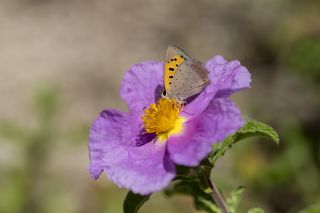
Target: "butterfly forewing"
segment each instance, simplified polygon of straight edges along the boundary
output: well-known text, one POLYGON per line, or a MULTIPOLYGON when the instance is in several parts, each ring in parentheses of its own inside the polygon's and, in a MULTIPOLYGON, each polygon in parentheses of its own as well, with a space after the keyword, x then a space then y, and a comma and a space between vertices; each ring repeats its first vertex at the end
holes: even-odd
POLYGON ((179 66, 187 60, 191 59, 190 58, 182 49, 172 45, 170 45, 167 49, 165 55, 164 75, 164 86, 166 91, 170 91, 172 83, 172 81, 177 70, 179 66))

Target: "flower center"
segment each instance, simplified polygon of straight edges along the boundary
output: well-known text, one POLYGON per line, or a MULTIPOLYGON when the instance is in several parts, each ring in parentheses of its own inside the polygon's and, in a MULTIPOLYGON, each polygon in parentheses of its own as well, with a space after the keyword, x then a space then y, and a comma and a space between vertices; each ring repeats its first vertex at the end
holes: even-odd
POLYGON ((157 135, 157 139, 161 141, 166 141, 170 135, 177 134, 181 133, 185 119, 185 118, 179 115, 182 109, 182 105, 176 101, 172 99, 166 98, 160 98, 155 104, 151 104, 149 108, 144 110, 144 116, 143 114, 142 119, 144 126, 144 128, 147 133, 154 133, 157 135))

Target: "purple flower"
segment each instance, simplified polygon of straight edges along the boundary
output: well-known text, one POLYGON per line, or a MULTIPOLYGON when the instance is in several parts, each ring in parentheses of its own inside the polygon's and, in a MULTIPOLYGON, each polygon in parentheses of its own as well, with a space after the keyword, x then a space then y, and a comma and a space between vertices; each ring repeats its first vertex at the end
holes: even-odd
POLYGON ((120 94, 129 107, 129 113, 115 110, 103 110, 94 122, 90 131, 89 142, 90 166, 90 174, 96 180, 105 169, 109 178, 120 187, 124 187, 142 195, 157 191, 167 186, 175 176, 175 165, 196 166, 210 153, 213 144, 223 140, 228 135, 238 130, 243 124, 239 109, 228 97, 233 93, 248 87, 251 81, 249 71, 237 61, 228 62, 221 56, 217 56, 205 63, 211 83, 197 96, 183 107, 173 100, 160 98, 163 87, 163 62, 150 61, 135 65, 125 74, 122 84, 120 94))

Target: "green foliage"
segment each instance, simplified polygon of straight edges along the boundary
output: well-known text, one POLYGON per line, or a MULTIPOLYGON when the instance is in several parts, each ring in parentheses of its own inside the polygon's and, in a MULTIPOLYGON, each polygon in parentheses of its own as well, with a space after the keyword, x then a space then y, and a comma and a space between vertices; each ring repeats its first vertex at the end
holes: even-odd
POLYGON ((249 209, 247 213, 264 213, 264 210, 260 208, 253 208, 249 209))
POLYGON ((4 212, 17 213, 23 212, 23 206, 21 205, 16 205, 23 203, 25 198, 24 193, 25 188, 23 176, 21 176, 21 173, 12 171, 7 174, 9 176, 5 178, 2 178, 1 182, 0 207, 0 212, 4 212))
POLYGON ((218 208, 212 198, 208 193, 204 192, 200 186, 199 181, 195 180, 181 180, 176 182, 171 186, 165 190, 165 194, 170 197, 171 196, 177 194, 182 194, 191 196, 193 198, 193 202, 196 209, 206 211, 210 213, 219 213, 218 208))
POLYGON ((241 129, 231 136, 232 143, 235 143, 241 140, 249 137, 258 136, 267 138, 274 142, 278 144, 279 142, 279 137, 278 135, 273 128, 266 124, 256 121, 252 120, 248 122, 247 122, 241 129))
POLYGON ((130 191, 129 191, 126 196, 123 206, 123 209, 124 213, 134 213, 138 212, 138 211, 143 204, 150 198, 151 194, 149 195, 139 195, 134 193, 130 191))
POLYGON ((299 212, 302 213, 319 213, 320 211, 320 203, 316 204, 309 206, 305 209, 299 212))
POLYGON ((221 210, 212 202, 207 200, 200 197, 199 199, 198 197, 198 205, 201 206, 201 209, 205 210, 210 213, 221 213, 221 210))
POLYGON ((25 138, 28 137, 28 130, 17 125, 16 124, 16 123, 6 120, 2 120, 1 122, 0 120, 0 136, 4 138, 6 138, 12 141, 12 142, 19 143, 25 142, 25 138))
POLYGON ((291 48, 288 49, 284 55, 285 59, 285 63, 292 69, 299 73, 305 77, 308 77, 313 80, 317 82, 315 83, 320 83, 320 62, 319 58, 320 52, 320 39, 315 37, 311 38, 306 38, 299 40, 293 44, 291 48))
POLYGON ((224 141, 217 145, 216 150, 210 154, 208 158, 210 162, 211 162, 213 166, 217 160, 229 149, 233 146, 232 145, 240 141, 241 140, 251 137, 257 136, 264 137, 268 139, 269 139, 277 144, 279 144, 279 137, 278 135, 273 128, 261 122, 251 120, 251 121, 248 122, 241 128, 235 133, 227 137, 224 141))
POLYGON ((212 187, 210 181, 210 175, 212 168, 211 166, 199 166, 197 169, 197 180, 198 178, 200 188, 206 193, 211 193, 212 191, 212 187))
POLYGON ((239 205, 241 198, 241 196, 244 190, 244 187, 238 187, 237 189, 233 190, 230 194, 230 195, 226 200, 227 205, 230 213, 235 213, 238 211, 236 211, 239 205))
POLYGON ((44 124, 49 123, 50 125, 50 123, 56 114, 58 110, 58 95, 56 90, 50 87, 40 90, 35 96, 35 107, 38 113, 39 117, 44 124))
POLYGON ((37 196, 45 200, 48 195, 36 189, 41 179, 42 180, 45 167, 45 163, 56 132, 53 123, 58 107, 57 99, 58 95, 55 89, 51 88, 40 91, 35 97, 35 105, 37 121, 36 122, 38 126, 36 128, 32 128, 29 126, 25 126, 9 121, 0 121, 0 136, 17 143, 23 147, 24 151, 24 155, 19 157, 24 159, 23 169, 19 168, 12 168, 5 171, 5 177, 0 184, 4 183, 3 189, 0 198, 4 203, 0 205, 0 212, 21 212, 21 209, 28 209, 26 210, 34 213, 43 212, 43 202, 38 202, 37 196))

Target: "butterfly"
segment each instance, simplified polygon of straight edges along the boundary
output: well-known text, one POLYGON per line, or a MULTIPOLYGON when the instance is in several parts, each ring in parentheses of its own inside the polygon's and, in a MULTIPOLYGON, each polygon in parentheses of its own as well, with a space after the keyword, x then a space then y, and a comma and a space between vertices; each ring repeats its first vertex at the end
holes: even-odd
POLYGON ((185 51, 178 47, 171 44, 167 49, 165 53, 164 76, 164 90, 161 96, 175 99, 180 102, 185 102, 187 98, 197 94, 201 92, 206 86, 210 84, 210 81, 208 77, 208 72, 204 66, 202 62, 196 60, 190 57, 185 51))

